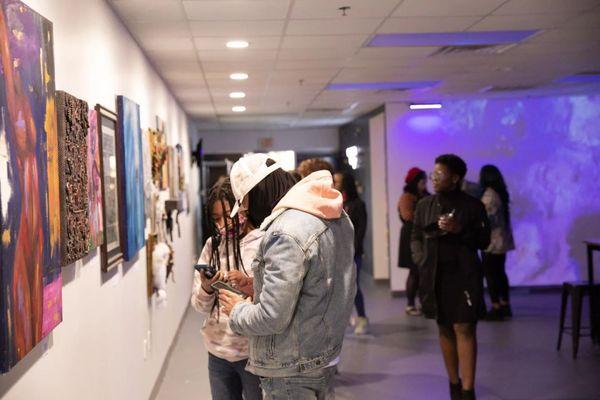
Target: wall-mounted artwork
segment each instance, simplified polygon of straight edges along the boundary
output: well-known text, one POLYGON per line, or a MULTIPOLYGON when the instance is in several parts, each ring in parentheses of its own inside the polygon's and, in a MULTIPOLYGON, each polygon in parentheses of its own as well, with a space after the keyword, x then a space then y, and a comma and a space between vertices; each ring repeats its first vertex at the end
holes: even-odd
POLYGON ((106 272, 117 266, 123 259, 121 240, 121 228, 119 216, 121 207, 120 196, 121 185, 118 165, 122 162, 118 149, 120 145, 118 132, 117 115, 97 104, 96 108, 98 133, 100 150, 101 190, 103 233, 103 238, 100 250, 102 271, 106 272))
POLYGON ((98 128, 98 117, 96 109, 90 109, 88 115, 89 127, 88 131, 87 146, 88 200, 89 224, 90 229, 89 246, 90 250, 94 249, 103 243, 103 229, 102 202, 102 177, 100 143, 98 128))
POLYGON ((145 217, 146 219, 150 218, 151 214, 151 201, 153 189, 152 168, 152 161, 150 143, 150 137, 152 134, 152 130, 148 129, 143 132, 142 137, 142 147, 143 169, 144 193, 144 199, 145 217))
POLYGON ((0 5, 0 155, 0 372, 6 372, 28 353, 62 321, 61 238, 58 146, 55 95, 52 24, 20 1, 3 0, 0 5))
POLYGON ((168 166, 167 162, 168 152, 165 135, 159 131, 149 130, 150 147, 152 163, 152 175, 155 186, 161 190, 167 189, 168 185, 168 166))
POLYGON ((140 118, 139 105, 123 96, 117 96, 117 103, 119 127, 120 150, 123 161, 120 165, 119 172, 122 177, 121 186, 123 200, 120 212, 121 219, 121 237, 124 259, 127 261, 132 259, 145 244, 144 232, 145 228, 144 193, 142 146, 142 134, 140 126, 140 118))
POLYGON ((62 265, 66 266, 84 257, 89 251, 89 239, 90 235, 89 216, 87 162, 88 146, 87 138, 89 125, 88 118, 88 106, 86 102, 62 91, 56 91, 60 174, 61 210, 61 241, 62 265))
POLYGON ((177 200, 179 195, 179 174, 178 169, 177 152, 174 146, 168 146, 168 163, 169 183, 168 185, 171 199, 177 200))

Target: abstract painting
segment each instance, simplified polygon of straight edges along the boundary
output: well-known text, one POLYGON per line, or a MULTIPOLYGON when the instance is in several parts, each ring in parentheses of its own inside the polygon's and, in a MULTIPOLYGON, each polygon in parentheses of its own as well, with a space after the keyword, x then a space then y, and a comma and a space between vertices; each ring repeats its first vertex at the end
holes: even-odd
POLYGON ((143 165, 144 187, 145 213, 145 217, 146 219, 150 218, 151 214, 151 198, 153 190, 152 167, 152 163, 150 143, 150 138, 153 130, 149 129, 144 131, 142 137, 142 147, 143 165))
POLYGON ((103 233, 102 196, 101 159, 100 144, 98 128, 98 116, 95 109, 90 109, 88 116, 89 125, 87 143, 88 200, 89 224, 90 229, 89 248, 91 250, 99 246, 103 243, 103 233))
POLYGON ((120 199, 121 177, 118 166, 122 163, 118 149, 120 147, 118 131, 117 116, 114 112, 96 104, 97 125, 101 158, 100 159, 101 181, 101 202, 103 229, 100 251, 102 272, 107 272, 121 263, 123 259, 120 218, 121 203, 120 199))
POLYGON ((0 5, 0 232, 1 237, 0 256, 0 371, 7 372, 62 321, 61 231, 60 218, 59 163, 55 94, 52 24, 18 0, 1 0, 0 5))
POLYGON ((61 210, 61 243, 62 265, 66 266, 80 259, 88 254, 90 233, 89 218, 87 158, 88 148, 88 104, 63 91, 56 91, 60 174, 61 210))
POLYGON ((139 105, 123 96, 117 96, 117 105, 119 120, 119 130, 120 154, 123 161, 120 166, 122 206, 120 211, 121 231, 121 237, 124 259, 129 262, 145 244, 144 232, 145 228, 144 193, 144 183, 142 149, 142 134, 140 126, 140 116, 139 105))

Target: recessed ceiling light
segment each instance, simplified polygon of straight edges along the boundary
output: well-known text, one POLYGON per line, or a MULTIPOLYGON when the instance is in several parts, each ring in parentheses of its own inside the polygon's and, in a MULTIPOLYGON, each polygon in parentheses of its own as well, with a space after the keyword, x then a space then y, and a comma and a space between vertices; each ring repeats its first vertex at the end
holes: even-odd
POLYGON ((237 99, 245 98, 246 96, 247 95, 243 92, 231 92, 229 95, 230 98, 237 99))
POLYGON ((246 107, 244 106, 233 106, 232 109, 232 111, 237 113, 241 112, 245 112, 246 111, 246 107))
POLYGON ((233 73, 230 75, 230 79, 235 80, 244 80, 248 79, 248 74, 244 73, 233 73))
POLYGON ((247 48, 249 45, 250 44, 246 41, 240 40, 233 40, 235 41, 230 41, 226 43, 226 47, 228 48, 235 49, 240 49, 247 48))

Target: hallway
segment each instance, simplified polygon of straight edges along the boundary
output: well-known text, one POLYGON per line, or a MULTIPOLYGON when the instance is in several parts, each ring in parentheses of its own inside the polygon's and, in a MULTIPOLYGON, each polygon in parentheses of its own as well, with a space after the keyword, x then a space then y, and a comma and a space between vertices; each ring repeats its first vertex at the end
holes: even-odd
MULTIPOLYGON (((600 349, 592 347, 590 338, 582 338, 578 360, 572 361, 570 336, 565 336, 561 352, 555 351, 560 296, 556 292, 531 294, 524 290, 516 290, 513 297, 514 319, 508 322, 482 322, 479 326, 479 361, 477 383, 478 398, 482 400, 555 399, 600 400, 600 349)), ((370 278, 363 276, 368 315, 371 320, 371 335, 359 338, 348 335, 344 344, 336 387, 336 398, 341 400, 434 399, 447 399, 447 382, 438 348, 436 330, 433 322, 404 315, 405 298, 391 298, 387 289, 373 284, 370 278)), ((167 364, 166 371, 155 398, 159 400, 210 400, 210 394, 207 371, 207 357, 199 332, 202 322, 201 317, 189 308, 167 364)))

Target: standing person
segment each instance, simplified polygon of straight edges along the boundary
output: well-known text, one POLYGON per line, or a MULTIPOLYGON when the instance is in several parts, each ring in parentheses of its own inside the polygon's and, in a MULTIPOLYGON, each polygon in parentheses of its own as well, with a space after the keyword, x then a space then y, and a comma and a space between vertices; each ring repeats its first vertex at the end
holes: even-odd
POLYGON ((360 288, 360 274, 362 263, 362 257, 364 253, 364 239, 367 227, 367 213, 365 204, 360 197, 358 193, 354 177, 349 173, 338 172, 334 174, 334 187, 343 194, 343 206, 353 225, 354 229, 354 259, 357 271, 356 276, 356 280, 357 290, 354 302, 358 317, 356 323, 354 333, 357 335, 363 335, 368 333, 368 320, 365 309, 363 293, 360 288))
POLYGON ((481 264, 477 250, 488 248, 490 240, 490 231, 485 208, 479 200, 461 191, 461 182, 466 174, 467 168, 465 162, 457 155, 448 154, 437 157, 431 178, 436 195, 422 199, 416 206, 411 244, 414 262, 419 266, 421 273, 421 294, 422 308, 426 317, 437 319, 440 345, 450 383, 451 399, 475 399, 474 389, 477 351, 476 325, 484 309, 481 264))
POLYGON ((320 158, 311 158, 302 161, 297 168, 296 171, 302 179, 306 177, 314 172, 321 170, 325 170, 329 171, 333 176, 334 170, 333 165, 328 162, 320 158))
POLYGON ((399 217, 402 223, 400 235, 398 267, 410 269, 406 284, 407 305, 405 309, 406 314, 410 316, 418 316, 422 315, 421 311, 416 306, 416 301, 419 285, 419 269, 412 259, 411 242, 411 234, 412 230, 414 213, 419 200, 429 195, 426 187, 427 181, 427 177, 425 171, 413 166, 408 172, 405 179, 405 183, 404 192, 399 200, 398 207, 399 217))
POLYGON ((484 190, 482 201, 485 206, 491 229, 491 243, 483 253, 483 267, 492 304, 491 308, 487 315, 487 319, 494 320, 501 320, 506 317, 512 317, 509 295, 509 281, 505 269, 506 253, 515 249, 510 218, 510 197, 503 176, 497 167, 492 165, 484 165, 480 172, 480 185, 484 190))
POLYGON ((289 174, 264 155, 255 154, 241 159, 232 167, 231 178, 237 202, 232 215, 240 209, 247 209, 250 220, 266 233, 252 266, 255 271, 254 302, 227 291, 221 291, 220 296, 223 312, 231 316, 230 325, 233 331, 250 338, 250 359, 248 369, 261 377, 261 384, 267 399, 333 399, 333 369, 337 363, 356 291, 352 224, 343 209, 342 195, 334 189, 331 172, 318 170, 295 185, 289 174))
POLYGON ((233 332, 229 326, 229 316, 219 312, 218 297, 210 285, 219 280, 226 281, 249 295, 253 293, 253 284, 251 264, 264 233, 255 229, 243 213, 233 218, 228 218, 235 201, 229 179, 218 181, 210 191, 207 205, 209 212, 207 216, 212 234, 206 243, 197 264, 205 264, 215 268, 217 272, 213 278, 209 278, 203 273, 195 271, 191 303, 196 310, 208 316, 204 322, 202 332, 205 346, 209 353, 208 366, 212 400, 260 400, 262 396, 259 378, 245 370, 248 358, 248 339, 233 332))

